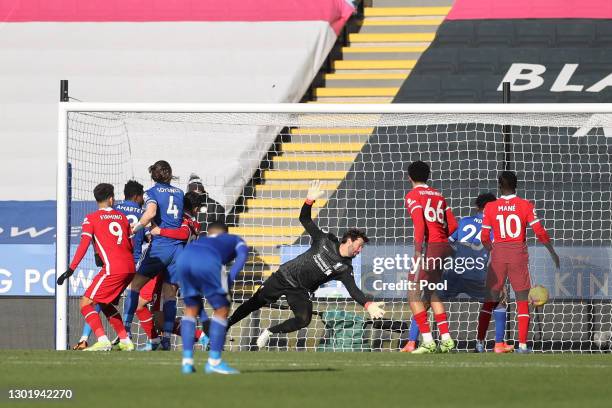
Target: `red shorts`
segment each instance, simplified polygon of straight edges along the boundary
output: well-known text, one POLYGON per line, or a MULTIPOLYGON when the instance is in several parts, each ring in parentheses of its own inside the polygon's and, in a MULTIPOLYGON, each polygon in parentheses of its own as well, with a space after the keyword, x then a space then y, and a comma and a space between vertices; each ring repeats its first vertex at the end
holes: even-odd
POLYGON ((83 295, 97 303, 108 304, 113 303, 122 293, 131 282, 134 276, 134 273, 116 273, 108 274, 103 268, 94 278, 89 286, 83 295))
POLYGON ((488 289, 497 292, 501 292, 505 283, 507 277, 512 287, 515 292, 520 291, 529 290, 531 286, 528 264, 529 264, 527 246, 514 246, 494 247, 491 254, 491 261, 488 270, 486 284, 488 289))
POLYGON ((445 260, 452 255, 452 249, 448 243, 428 243, 424 257, 420 262, 416 272, 409 274, 409 280, 415 282, 426 281, 430 283, 437 283, 441 281, 445 260))
POLYGON ((140 292, 139 296, 149 302, 153 301, 152 307, 153 311, 161 311, 161 292, 163 281, 163 274, 158 274, 143 286, 140 292))

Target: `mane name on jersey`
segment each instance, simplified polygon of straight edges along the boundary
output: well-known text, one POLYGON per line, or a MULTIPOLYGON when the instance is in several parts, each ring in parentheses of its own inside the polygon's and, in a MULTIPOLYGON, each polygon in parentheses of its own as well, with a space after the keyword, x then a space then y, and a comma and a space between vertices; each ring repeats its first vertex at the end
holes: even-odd
POLYGON ((101 214, 100 217, 100 219, 108 219, 121 220, 123 217, 123 215, 119 214, 101 214))
POLYGON ((516 206, 514 205, 502 205, 498 206, 498 211, 507 212, 515 212, 516 210, 516 206))

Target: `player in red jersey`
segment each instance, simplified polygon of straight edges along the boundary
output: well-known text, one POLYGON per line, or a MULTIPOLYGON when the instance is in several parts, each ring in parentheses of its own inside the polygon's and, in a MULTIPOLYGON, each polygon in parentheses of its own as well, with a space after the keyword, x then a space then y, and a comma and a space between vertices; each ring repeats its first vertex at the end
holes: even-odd
MULTIPOLYGON (((162 291, 164 299, 176 298, 177 292, 177 286, 164 281, 165 277, 160 274, 148 282, 141 290, 139 296, 139 302, 136 314, 144 331, 148 338, 147 344, 139 351, 149 351, 156 350, 159 346, 161 341, 156 326, 159 328, 163 327, 166 319, 161 313, 161 303, 162 291), (151 311, 145 306, 153 301, 151 311), (156 314, 154 320, 152 312, 156 314)), ((195 218, 200 210, 201 202, 200 195, 195 192, 189 192, 184 195, 183 208, 184 212, 181 226, 175 229, 167 228, 161 228, 153 223, 150 232, 153 237, 159 236, 176 239, 186 243, 196 238, 200 231, 200 225, 195 218)), ((169 338, 171 334, 176 332, 175 316, 171 318, 171 323, 165 325, 171 332, 164 330, 164 337, 169 338)))
POLYGON ((492 244, 489 234, 481 234, 481 241, 484 247, 491 251, 490 262, 486 283, 489 294, 488 298, 485 302, 479 315, 478 340, 484 339, 491 317, 491 312, 498 302, 507 277, 516 295, 519 340, 519 347, 516 352, 530 352, 527 346, 529 319, 528 295, 531 285, 528 264, 528 252, 526 242, 526 229, 528 225, 533 229, 538 240, 547 248, 556 267, 559 268, 559 259, 547 233, 537 216, 532 203, 516 196, 517 180, 516 173, 509 171, 503 171, 498 180, 501 197, 485 206, 482 228, 492 230, 494 235, 492 244))
POLYGON ((100 209, 87 215, 83 221, 81 240, 73 259, 67 271, 58 277, 56 284, 60 285, 72 275, 85 255, 89 245, 93 239, 95 251, 100 257, 104 264, 101 270, 94 278, 81 299, 80 305, 82 314, 87 323, 91 326, 98 340, 94 345, 85 349, 85 351, 111 351, 112 345, 105 333, 101 320, 95 309, 95 304, 100 304, 101 309, 120 338, 119 349, 125 351, 131 351, 135 348, 128 336, 119 312, 113 304, 132 280, 135 270, 132 244, 130 238, 130 225, 126 216, 121 212, 113 209, 114 199, 114 188, 111 184, 101 183, 94 188, 94 196, 100 209))
POLYGON ((457 227, 457 222, 443 195, 439 192, 426 184, 430 176, 430 169, 429 165, 421 161, 412 162, 408 169, 409 176, 413 189, 405 196, 405 203, 413 222, 414 232, 414 255, 415 265, 409 276, 410 283, 408 295, 411 310, 424 340, 419 347, 411 352, 416 354, 435 353, 437 348, 432 336, 427 314, 428 304, 431 304, 440 334, 440 352, 449 352, 455 345, 450 335, 445 309, 436 292, 427 285, 441 282, 444 259, 453 254, 447 239, 457 227))

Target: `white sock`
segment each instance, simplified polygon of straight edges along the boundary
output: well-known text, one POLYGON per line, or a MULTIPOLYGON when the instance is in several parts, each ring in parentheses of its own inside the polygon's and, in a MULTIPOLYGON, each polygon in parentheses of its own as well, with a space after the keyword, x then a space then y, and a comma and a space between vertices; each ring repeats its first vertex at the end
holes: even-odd
POLYGON ((441 335, 441 339, 444 341, 452 339, 451 338, 451 337, 449 333, 445 333, 441 335))
POLYGON ((429 343, 433 342, 433 337, 431 333, 422 333, 423 344, 424 343, 429 343))
POLYGON ((525 343, 519 343, 519 348, 522 349, 527 349, 527 344, 525 343))
POLYGON ((222 359, 216 359, 208 358, 208 363, 212 365, 212 366, 216 366, 216 365, 220 364, 221 360, 222 359))
POLYGON ((82 336, 79 341, 80 342, 86 341, 88 340, 88 336, 82 336))
POLYGON ((183 358, 182 361, 182 365, 194 365, 194 359, 192 358, 183 358))
POLYGON ((120 339, 120 342, 123 344, 127 344, 131 343, 131 339, 128 337, 127 337, 123 339, 120 339))
POLYGON ((105 335, 101 335, 103 336, 98 337, 98 341, 101 342, 109 342, 109 340, 107 336, 105 335))

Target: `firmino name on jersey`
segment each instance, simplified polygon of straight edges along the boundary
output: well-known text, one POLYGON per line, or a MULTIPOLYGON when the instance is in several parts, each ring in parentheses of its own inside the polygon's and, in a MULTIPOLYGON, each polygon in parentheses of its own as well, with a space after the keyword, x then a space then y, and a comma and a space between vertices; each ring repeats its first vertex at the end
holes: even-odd
POLYGON ((101 214, 100 217, 100 219, 112 219, 119 220, 123 218, 123 215, 117 214, 101 214))
POLYGON ((515 205, 506 206, 502 205, 503 206, 498 206, 498 211, 507 212, 512 212, 516 211, 516 209, 515 205))
POLYGON ((177 188, 167 188, 161 187, 156 189, 157 192, 170 193, 175 193, 179 192, 179 189, 177 188))

